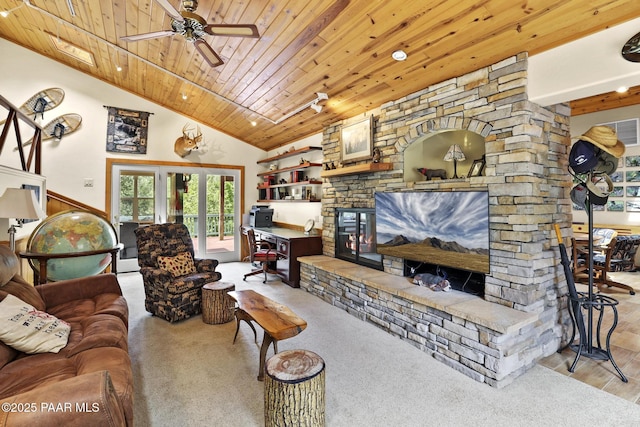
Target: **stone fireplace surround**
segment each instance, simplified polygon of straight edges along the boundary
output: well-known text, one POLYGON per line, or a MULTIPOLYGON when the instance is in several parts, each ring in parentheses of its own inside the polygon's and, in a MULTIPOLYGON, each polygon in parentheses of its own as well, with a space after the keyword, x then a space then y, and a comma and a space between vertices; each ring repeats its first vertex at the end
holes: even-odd
MULTIPOLYGON (((570 323, 565 306, 566 283, 552 231, 553 223, 559 223, 566 237, 571 233, 570 177, 567 171, 570 109, 565 105, 542 107, 527 100, 527 53, 522 53, 466 75, 450 79, 398 100, 383 105, 374 114, 374 146, 381 150, 381 162, 393 164, 392 170, 324 178, 322 199, 323 235, 323 255, 301 258, 301 288, 407 341, 457 370, 479 381, 498 387, 507 385, 541 359, 558 349, 570 323), (484 298, 453 292, 445 294, 414 286, 403 275, 403 260, 385 256, 383 272, 336 260, 334 243, 335 211, 337 207, 374 207, 374 193, 378 191, 424 191, 439 190, 462 191, 473 189, 488 190, 490 200, 490 246, 491 272, 486 277, 484 298), (486 175, 478 177, 405 183, 403 151, 413 143, 428 144, 429 135, 446 130, 469 130, 485 137, 486 175)), ((324 162, 340 162, 340 122, 326 128, 323 134, 324 162)))

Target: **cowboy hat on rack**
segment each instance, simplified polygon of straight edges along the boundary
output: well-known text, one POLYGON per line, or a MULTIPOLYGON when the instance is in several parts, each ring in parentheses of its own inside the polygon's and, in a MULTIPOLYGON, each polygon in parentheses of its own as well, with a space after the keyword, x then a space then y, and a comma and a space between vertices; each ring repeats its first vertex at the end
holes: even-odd
POLYGON ((608 126, 599 125, 592 127, 582 135, 576 138, 580 140, 589 142, 601 149, 617 158, 619 158, 625 154, 625 144, 619 140, 614 129, 608 126))

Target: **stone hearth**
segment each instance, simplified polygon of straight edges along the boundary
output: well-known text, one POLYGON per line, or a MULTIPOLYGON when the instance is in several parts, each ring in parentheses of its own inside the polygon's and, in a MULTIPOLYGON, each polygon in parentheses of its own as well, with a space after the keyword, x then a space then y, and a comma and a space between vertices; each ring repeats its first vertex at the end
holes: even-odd
MULTIPOLYGON (((490 198, 490 249, 491 271, 486 277, 483 305, 489 303, 497 312, 505 308, 535 316, 536 321, 519 330, 516 338, 499 333, 488 343, 479 338, 473 344, 466 335, 440 327, 441 320, 427 321, 418 328, 416 320, 398 310, 399 322, 389 321, 389 332, 401 326, 407 333, 416 331, 428 341, 417 346, 454 366, 466 366, 470 376, 495 386, 502 386, 557 349, 570 321, 564 307, 566 286, 552 229, 554 223, 559 223, 566 236, 570 235, 571 213, 569 194, 571 183, 567 170, 567 156, 569 144, 569 108, 565 104, 544 108, 527 100, 527 54, 523 53, 469 74, 448 80, 382 106, 374 112, 374 146, 381 151, 381 162, 392 164, 392 169, 385 171, 324 178, 322 202, 323 230, 323 252, 326 257, 334 257, 335 209, 339 207, 374 208, 374 193, 387 191, 487 190, 490 198), (457 179, 404 182, 404 150, 412 144, 428 144, 430 135, 447 130, 465 130, 477 133, 484 138, 486 164, 484 176, 457 179), (493 364, 502 366, 499 375, 474 359, 478 345, 485 345, 498 352, 492 355, 493 364), (509 345, 507 350, 498 343, 514 339, 517 345, 509 345)), ((323 135, 324 162, 340 164, 340 122, 326 128, 323 135)), ((405 282, 402 258, 384 257, 384 273, 405 282)), ((450 322, 463 324, 465 328, 484 330, 487 326, 449 312, 447 306, 440 309, 450 322)), ((318 287, 318 271, 303 263, 302 288, 318 287)), ((364 298, 361 304, 338 302, 337 298, 325 298, 318 292, 319 296, 356 314, 366 310, 368 301, 364 298)), ((353 285, 352 281, 339 291, 345 295, 353 285)), ((359 291, 368 294, 366 286, 359 291)))

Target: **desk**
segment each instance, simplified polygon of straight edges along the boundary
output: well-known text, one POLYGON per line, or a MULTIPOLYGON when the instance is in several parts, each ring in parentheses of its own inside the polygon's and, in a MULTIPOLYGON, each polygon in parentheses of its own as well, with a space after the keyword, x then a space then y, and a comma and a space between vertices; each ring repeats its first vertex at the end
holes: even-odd
MULTIPOLYGON (((320 234, 310 234, 308 235, 303 232, 286 228, 273 227, 271 228, 253 228, 257 239, 269 242, 276 250, 280 258, 276 263, 276 269, 283 282, 294 288, 299 287, 300 273, 300 264, 297 260, 299 256, 318 255, 322 254, 322 240, 320 234)), ((246 226, 242 226, 242 232, 246 237, 246 230, 252 227, 246 226)))

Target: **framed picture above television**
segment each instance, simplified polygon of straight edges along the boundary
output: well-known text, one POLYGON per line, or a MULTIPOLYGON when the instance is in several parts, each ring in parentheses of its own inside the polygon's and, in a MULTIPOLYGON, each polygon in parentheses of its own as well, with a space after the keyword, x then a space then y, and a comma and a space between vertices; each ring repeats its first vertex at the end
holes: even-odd
POLYGON ((373 116, 369 116, 368 118, 352 124, 348 125, 342 127, 340 140, 341 152, 341 157, 342 163, 348 163, 372 158, 373 136, 373 116))
POLYGON ((487 191, 437 191, 415 192, 384 192, 375 194, 376 233, 377 252, 386 255, 464 270, 490 274, 489 246, 490 242, 489 219, 489 197, 487 191))

